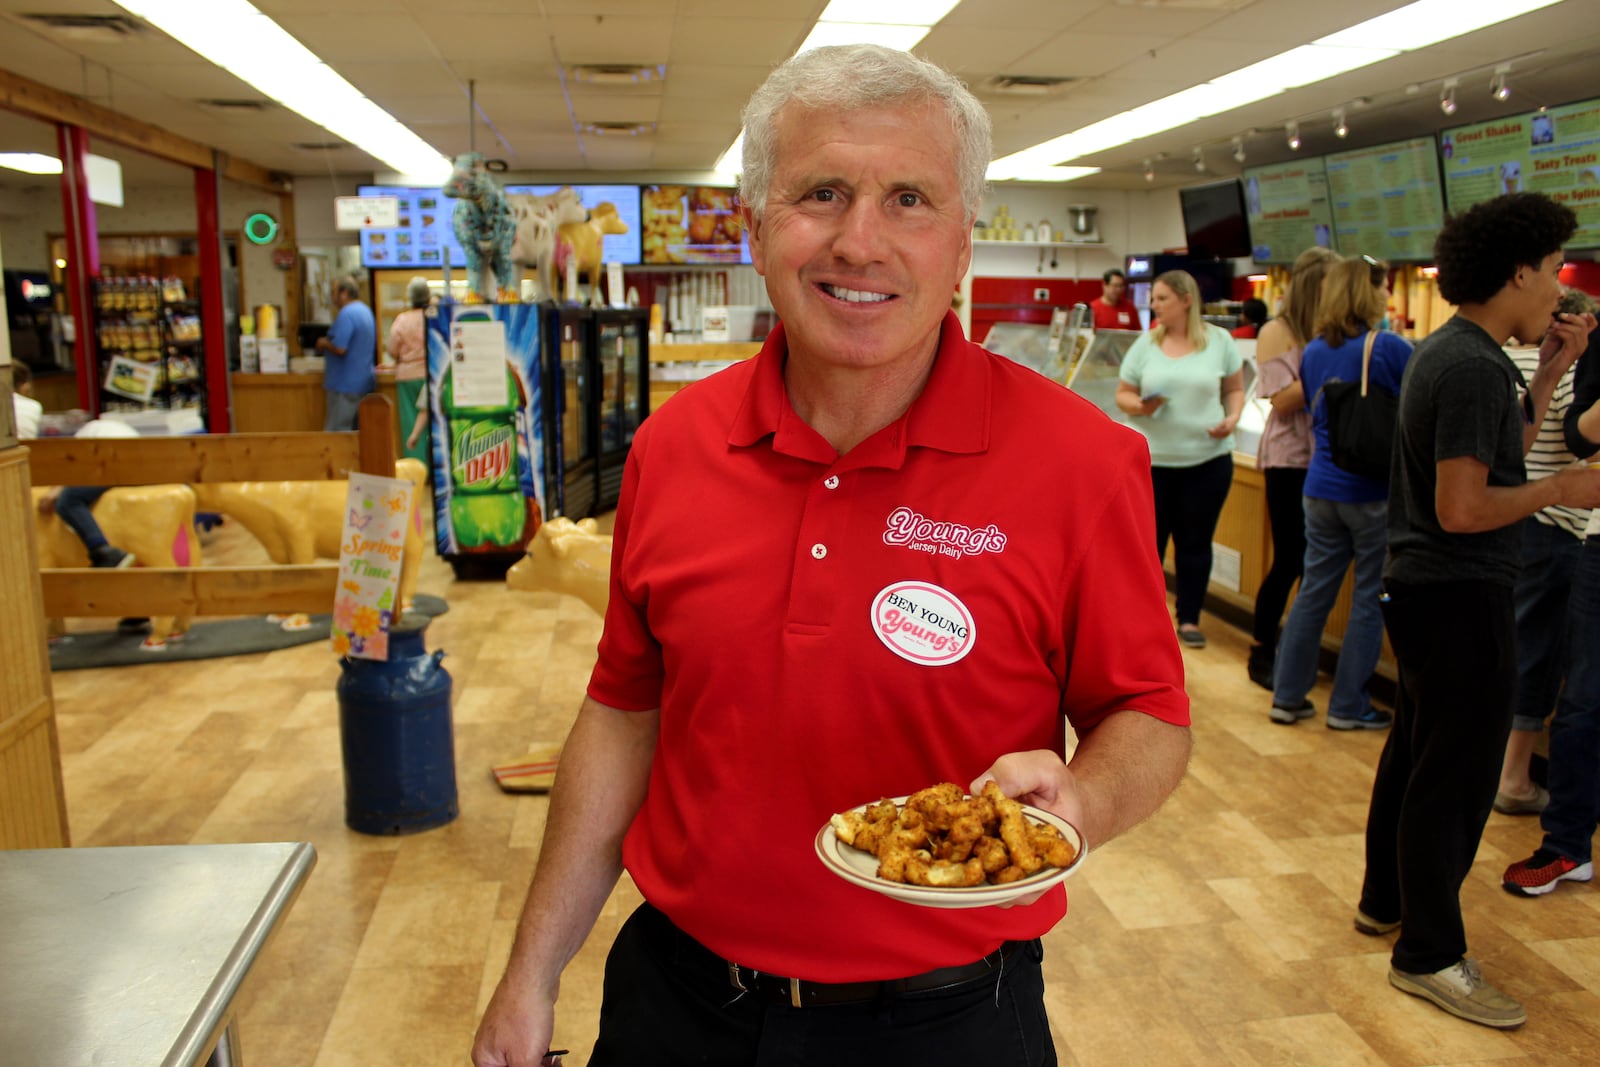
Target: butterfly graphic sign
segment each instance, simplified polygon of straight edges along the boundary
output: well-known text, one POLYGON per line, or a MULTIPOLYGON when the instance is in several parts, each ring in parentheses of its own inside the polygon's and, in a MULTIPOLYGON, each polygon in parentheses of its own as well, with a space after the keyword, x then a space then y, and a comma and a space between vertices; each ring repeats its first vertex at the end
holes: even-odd
POLYGON ((380 660, 387 660, 389 632, 398 604, 398 587, 413 486, 409 481, 352 472, 349 479, 345 524, 341 544, 339 576, 331 628, 331 645, 337 655, 380 660))

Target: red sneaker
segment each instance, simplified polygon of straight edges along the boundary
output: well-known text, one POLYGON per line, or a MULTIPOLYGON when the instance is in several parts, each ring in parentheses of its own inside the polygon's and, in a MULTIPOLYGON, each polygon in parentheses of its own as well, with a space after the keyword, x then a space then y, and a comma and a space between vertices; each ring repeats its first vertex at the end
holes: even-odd
POLYGON ((1593 862, 1578 863, 1568 858, 1541 848, 1528 859, 1509 865, 1503 876, 1503 887, 1512 894, 1522 896, 1538 896, 1552 892, 1560 881, 1589 882, 1593 875, 1593 862))

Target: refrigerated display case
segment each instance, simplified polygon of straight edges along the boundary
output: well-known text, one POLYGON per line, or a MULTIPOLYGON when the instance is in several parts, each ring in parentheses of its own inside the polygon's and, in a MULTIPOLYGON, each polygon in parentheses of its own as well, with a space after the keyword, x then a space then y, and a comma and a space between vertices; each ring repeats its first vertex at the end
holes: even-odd
POLYGON ((597 372, 598 402, 595 418, 598 431, 599 490, 596 511, 604 511, 615 507, 620 494, 624 468, 634 435, 649 412, 649 311, 643 308, 595 309, 591 323, 592 348, 597 372))
POLYGON ((599 439, 596 418, 599 403, 591 331, 591 313, 587 308, 546 302, 539 305, 543 320, 542 357, 543 378, 549 400, 545 407, 546 471, 546 495, 552 512, 575 520, 597 514, 599 497, 599 439))
MULTIPOLYGON (((392 364, 387 352, 387 340, 394 318, 410 306, 407 297, 407 288, 412 278, 421 277, 428 281, 432 294, 441 301, 446 299, 442 270, 417 268, 413 269, 377 269, 371 271, 373 304, 377 330, 377 351, 380 364, 392 364)), ((453 271, 450 278, 449 297, 457 302, 464 302, 467 292, 466 275, 461 271, 453 271)))

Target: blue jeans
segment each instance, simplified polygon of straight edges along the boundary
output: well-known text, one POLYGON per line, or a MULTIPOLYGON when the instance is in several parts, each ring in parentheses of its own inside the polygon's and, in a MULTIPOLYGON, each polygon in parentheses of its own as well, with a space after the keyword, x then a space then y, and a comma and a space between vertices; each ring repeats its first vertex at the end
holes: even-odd
POLYGON ((1517 657, 1519 672, 1513 730, 1539 732, 1554 707, 1566 666, 1566 642, 1568 598, 1584 542, 1565 530, 1530 517, 1524 520, 1522 569, 1515 591, 1517 657))
POLYGON ((107 545, 107 540, 92 513, 93 507, 109 487, 97 486, 72 486, 62 488, 55 503, 56 514, 81 540, 85 548, 91 550, 107 545))
POLYGON ((1343 503, 1307 496, 1303 498, 1306 523, 1306 552, 1303 576, 1280 641, 1275 669, 1273 702, 1276 707, 1295 708, 1303 702, 1316 680, 1321 636, 1351 560, 1355 565, 1355 581, 1350 615, 1338 661, 1327 715, 1352 719, 1364 715, 1369 707, 1366 685, 1379 659, 1384 631, 1380 602, 1382 573, 1387 541, 1387 502, 1343 503))
POLYGON ((1549 744, 1549 802, 1541 816, 1545 848, 1580 863, 1591 860, 1591 840, 1600 822, 1600 645, 1600 537, 1591 537, 1583 543, 1568 600, 1568 660, 1565 686, 1551 722, 1549 744))

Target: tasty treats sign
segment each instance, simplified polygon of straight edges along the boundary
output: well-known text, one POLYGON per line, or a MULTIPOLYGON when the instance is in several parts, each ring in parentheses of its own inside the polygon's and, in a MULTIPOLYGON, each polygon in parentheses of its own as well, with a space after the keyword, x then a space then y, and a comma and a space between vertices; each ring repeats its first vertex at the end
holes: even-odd
POLYGON ((354 473, 350 474, 345 523, 341 543, 339 574, 331 628, 331 644, 336 655, 378 660, 387 660, 389 631, 397 608, 399 579, 411 506, 412 484, 406 480, 354 473))

